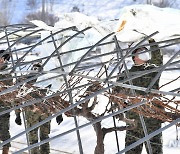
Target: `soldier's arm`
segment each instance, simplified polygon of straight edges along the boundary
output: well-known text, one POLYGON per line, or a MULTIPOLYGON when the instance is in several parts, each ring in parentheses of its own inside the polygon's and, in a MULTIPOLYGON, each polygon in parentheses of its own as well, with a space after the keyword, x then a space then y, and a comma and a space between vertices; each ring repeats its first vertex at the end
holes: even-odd
MULTIPOLYGON (((124 91, 124 88, 119 86, 116 86, 113 88, 113 92, 118 93, 122 93, 120 92, 124 91)), ((125 76, 124 78, 125 75, 125 72, 123 71, 118 77, 116 82, 122 82, 120 81, 124 80, 125 76)))
MULTIPOLYGON (((150 45, 151 54, 151 58, 150 63, 154 64, 158 66, 162 65, 163 63, 163 55, 161 53, 160 49, 157 48, 159 47, 158 44, 153 44, 155 45, 150 45)), ((149 38, 149 43, 152 44, 150 43, 155 43, 155 40, 151 38, 150 40, 149 38)))

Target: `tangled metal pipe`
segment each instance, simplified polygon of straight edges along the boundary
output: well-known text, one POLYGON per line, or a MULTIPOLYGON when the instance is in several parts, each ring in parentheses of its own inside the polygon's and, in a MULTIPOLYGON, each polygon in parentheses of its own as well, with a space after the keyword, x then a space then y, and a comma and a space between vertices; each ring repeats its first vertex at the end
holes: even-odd
MULTIPOLYGON (((151 117, 170 122, 169 127, 175 124, 179 123, 178 117, 180 113, 179 108, 175 108, 171 106, 173 102, 173 105, 179 105, 179 100, 161 100, 162 97, 169 95, 175 98, 180 98, 179 87, 169 91, 155 90, 151 88, 153 84, 161 73, 168 70, 174 71, 180 69, 175 65, 179 65, 179 60, 176 60, 180 51, 176 52, 168 62, 160 67, 139 73, 129 76, 124 80, 120 82, 116 82, 115 80, 118 76, 117 68, 123 64, 123 61, 127 61, 132 56, 131 52, 136 48, 144 46, 154 45, 152 44, 141 44, 146 40, 156 34, 156 32, 146 37, 135 46, 132 49, 131 47, 122 49, 122 57, 118 57, 115 55, 119 52, 115 49, 107 52, 98 52, 97 47, 101 47, 105 45, 114 44, 118 42, 106 40, 115 33, 105 36, 95 44, 71 50, 61 50, 68 43, 75 39, 75 38, 81 34, 86 35, 86 32, 92 27, 89 27, 79 31, 75 31, 75 26, 62 29, 52 33, 40 40, 43 29, 39 29, 33 25, 19 24, 15 25, 11 25, 4 27, 0 27, 0 47, 9 44, 4 53, 0 54, 1 57, 5 54, 11 54, 11 62, 7 63, 7 68, 0 71, 0 74, 18 74, 6 79, 0 79, 0 98, 9 100, 16 99, 20 90, 33 88, 33 90, 37 90, 41 89, 34 86, 29 87, 28 82, 51 73, 57 73, 55 75, 36 82, 36 83, 43 83, 46 81, 59 78, 63 76, 67 76, 67 81, 70 87, 66 87, 63 83, 57 91, 48 95, 44 94, 40 95, 38 99, 34 99, 27 95, 33 91, 28 92, 21 96, 25 101, 21 103, 14 105, 9 109, 0 113, 0 115, 10 112, 14 110, 27 107, 31 105, 36 105, 38 109, 42 109, 37 105, 43 101, 49 100, 49 104, 44 107, 52 107, 52 102, 56 99, 61 101, 56 103, 58 111, 52 110, 53 115, 20 133, 8 140, 7 140, 0 144, 2 146, 10 142, 20 136, 40 126, 63 113, 67 113, 89 100, 97 96, 102 95, 107 96, 111 100, 123 106, 123 101, 127 100, 131 100, 132 104, 131 106, 126 106, 118 111, 99 118, 86 124, 78 126, 68 131, 38 143, 31 145, 26 148, 22 149, 16 153, 32 149, 32 148, 40 145, 72 132, 96 123, 110 117, 117 116, 125 111, 132 110, 137 113, 141 112, 142 115, 146 117, 151 117), (81 56, 80 59, 64 64, 62 62, 62 66, 57 65, 56 67, 49 70, 42 70, 38 72, 34 72, 28 68, 33 63, 38 62, 42 62, 42 68, 44 68, 49 62, 59 58, 61 59, 69 54, 77 53, 83 51, 84 51, 84 55, 81 56), (56 49, 48 56, 38 57, 26 60, 27 57, 32 55, 34 49, 42 47, 44 43, 49 44, 57 43, 62 38, 57 38, 60 34, 64 34, 72 31, 74 33, 64 41, 57 45, 56 49), (136 90, 148 91, 152 96, 145 101, 144 100, 148 98, 143 98, 139 96, 135 96, 132 98, 126 95, 119 95, 119 96, 107 91, 115 86, 119 86, 136 90), (132 85, 124 84, 126 82, 152 72, 159 72, 157 77, 152 81, 148 88, 144 88, 132 85), (73 93, 72 99, 75 99, 79 94, 82 89, 86 89, 98 82, 102 88, 92 92, 89 96, 84 96, 84 99, 78 101, 73 104, 68 103, 64 106, 61 102, 67 101, 68 96, 67 95, 68 92, 73 93), (17 82, 10 86, 5 85, 3 82, 16 77, 17 82), (107 61, 99 62, 98 59, 109 55, 114 55, 113 59, 107 61), (164 111, 160 111, 157 107, 157 104, 162 106, 171 112, 167 115, 164 111), (18 46, 20 43, 24 43, 23 39, 34 43, 28 44, 24 47, 18 46), (108 71, 108 76, 104 76, 105 72, 101 70, 105 65, 108 66, 107 73, 108 71), (29 76, 29 73, 35 73, 33 77, 29 76), (146 102, 151 102, 152 98, 155 104, 146 102), (68 66, 72 68, 71 70, 67 70, 68 66), (51 38, 56 38, 53 40, 48 41, 51 38), (141 110, 135 109, 139 106, 141 110), (96 75, 97 72, 102 75, 96 75)), ((156 42, 159 45, 164 44, 158 47, 161 49, 180 43, 180 37, 172 39, 156 42)), ((154 135, 167 129, 168 127, 165 127, 147 136, 131 146, 124 150, 124 152, 139 144, 150 139, 154 135)))

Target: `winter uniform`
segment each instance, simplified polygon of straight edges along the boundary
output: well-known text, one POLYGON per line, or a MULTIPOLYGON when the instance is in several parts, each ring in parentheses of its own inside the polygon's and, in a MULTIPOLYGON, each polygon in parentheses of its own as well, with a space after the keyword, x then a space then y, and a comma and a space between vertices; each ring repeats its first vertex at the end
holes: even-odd
MULTIPOLYGON (((136 66, 137 65, 132 66, 132 67, 129 71, 129 75, 133 74, 134 73, 140 73, 140 71, 143 71, 150 70, 163 64, 163 58, 159 49, 157 49, 158 45, 154 45, 150 47, 150 50, 152 50, 151 55, 151 59, 144 64, 136 66)), ((144 133, 141 122, 140 121, 139 115, 136 113, 131 111, 127 111, 129 112, 126 112, 126 117, 130 119, 135 119, 137 122, 137 128, 133 130, 127 130, 126 135, 125 141, 125 145, 126 147, 139 140, 139 138, 143 138, 144 137, 144 133)), ((136 86, 143 87, 148 87, 151 82, 158 72, 153 72, 134 79, 132 80, 132 84, 136 86)), ((150 139, 152 150, 153 154, 162 154, 162 133, 161 133, 150 139)), ((147 128, 148 134, 149 134, 158 129, 161 128, 161 121, 153 118, 150 118, 144 117, 144 120, 147 128)), ((143 145, 144 144, 140 144, 140 145, 126 152, 126 154, 141 154, 143 145)), ((159 89, 159 78, 155 83, 152 88, 155 89, 159 89)), ((138 90, 135 90, 136 94, 142 95, 146 95, 146 93, 142 91, 138 90)), ((124 88, 118 87, 115 89, 119 92, 122 92, 120 91, 124 88)), ((126 77, 121 77, 117 80, 119 81, 124 79, 126 77)), ((149 42, 151 42, 149 43, 155 42, 152 38, 149 42)), ((145 143, 147 151, 148 152, 147 146, 146 143, 145 143)))
MULTIPOLYGON (((36 105, 31 105, 24 108, 25 113, 26 123, 27 128, 31 127, 36 124, 42 121, 47 118, 50 114, 48 111, 49 110, 39 110, 37 103, 36 105)), ((28 136, 29 142, 30 144, 34 144, 38 142, 39 137, 40 135, 40 141, 44 140, 49 138, 50 128, 50 121, 46 123, 37 128, 36 128, 29 132, 28 136), (39 131, 39 135, 38 134, 38 129, 39 131)), ((22 96, 26 99, 34 99, 41 98, 46 95, 45 93, 46 91, 44 90, 38 89, 32 85, 36 81, 34 80, 33 80, 26 84, 26 88, 28 89, 32 88, 34 89, 25 96, 22 96)), ((36 147, 32 149, 31 150, 31 154, 49 154, 50 152, 50 150, 49 143, 47 143, 40 146, 41 147, 36 147)), ((16 110, 16 118, 15 122, 19 125, 21 125, 20 112, 21 112, 20 110, 16 110)), ((34 71, 38 68, 42 67, 41 66, 40 64, 34 64, 32 68, 34 71)), ((34 76, 36 74, 29 74, 29 78, 34 76)), ((39 106, 40 106, 44 103, 40 103, 39 106)), ((39 71, 41 70, 36 70, 39 71)))
MULTIPOLYGON (((38 128, 36 128, 29 132, 29 140, 30 144, 34 144, 38 142, 38 129, 39 131, 40 141, 44 140, 49 138, 50 128, 50 121, 42 125, 38 128)), ((26 109, 25 112, 27 123, 27 128, 31 127, 39 122, 43 121, 44 119, 48 118, 49 114, 47 113, 48 114, 43 114, 40 112, 39 114, 39 112, 34 110, 33 112, 33 110, 29 108, 30 109, 26 109)), ((39 147, 36 147, 31 150, 31 154, 49 154, 50 152, 50 148, 49 143, 44 143, 46 144, 41 145, 39 150, 39 147)))
MULTIPOLYGON (((7 113, 0 116, 0 140, 3 141, 4 141, 10 138, 9 125, 10 127, 9 121, 10 117, 10 113, 7 113)), ((3 98, 6 96, 1 96, 0 101, 0 112, 2 112, 11 108, 11 102, 8 102, 10 101, 3 98)), ((0 67, 0 71, 2 71, 7 67, 6 60, 9 60, 9 54, 6 54, 2 56, 1 59, 4 58, 5 61, 3 62, 1 62, 0 67)), ((3 86, 12 86, 13 83, 12 80, 13 79, 9 80, 0 81, 0 91, 4 90, 3 89, 3 86)), ((8 154, 9 148, 11 145, 12 144, 8 143, 7 144, 3 146, 3 153, 8 154)), ((10 77, 12 76, 5 74, 7 75, 4 75, 0 74, 0 79, 6 79, 10 77)), ((0 50, 0 54, 4 52, 4 50, 0 50)))
MULTIPOLYGON (((44 120, 50 116, 51 115, 51 111, 47 108, 46 104, 46 100, 45 102, 39 103, 25 107, 24 109, 25 111, 25 115, 27 126, 27 128, 31 127, 36 124, 44 120)), ((40 141, 42 141, 49 138, 50 130, 50 121, 49 121, 39 127, 34 129, 31 131, 30 131, 28 135, 30 144, 34 144, 38 142, 40 136, 40 141), (38 132, 39 129, 39 134, 38 132)), ((27 94, 28 95, 23 98, 32 99, 36 99, 41 98, 46 96, 47 89, 41 89, 33 86, 33 83, 36 81, 34 80, 26 84, 26 86, 28 89, 33 88, 33 90, 27 94)), ((36 148, 31 149, 31 154, 49 154, 50 152, 50 147, 49 142, 44 144, 39 147, 34 147, 36 148)), ((35 64, 34 66, 33 64, 33 70, 36 70, 41 67, 37 65, 39 64, 35 64)), ((17 111, 16 113, 17 119, 19 119, 20 115, 20 112, 17 111)), ((35 74, 29 74, 29 77, 33 77, 35 74)), ((62 118, 61 121, 62 123, 62 118)), ((39 69, 38 71, 40 71, 39 69)), ((18 121, 20 120, 16 120, 18 121)))
MULTIPOLYGON (((9 123, 10 113, 7 113, 0 116, 0 140, 3 141, 4 141, 10 138, 9 127, 9 123)), ((0 112, 7 110, 11 108, 11 106, 10 102, 8 102, 5 100, 0 99, 0 112)), ((9 75, 0 75, 0 79, 3 79, 9 77, 9 75)), ((4 146, 9 147, 10 147, 10 143, 9 143, 4 146)))
MULTIPOLYGON (((36 124, 42 121, 50 116, 50 114, 47 109, 45 112, 39 111, 39 109, 34 105, 32 105, 25 108, 25 115, 27 124, 27 128, 31 127, 36 124)), ((50 121, 48 121, 48 122, 42 125, 38 128, 36 128, 29 132, 29 140, 30 144, 33 144, 38 142, 38 129, 39 131, 40 141, 44 140, 49 138, 50 128, 50 121)), ((48 143, 41 145, 39 149, 39 147, 36 147, 31 150, 31 154, 49 154, 50 152, 50 148, 49 143, 48 143)), ((32 93, 28 94, 31 95, 34 99, 42 97, 41 95, 40 97, 32 92, 32 93)))

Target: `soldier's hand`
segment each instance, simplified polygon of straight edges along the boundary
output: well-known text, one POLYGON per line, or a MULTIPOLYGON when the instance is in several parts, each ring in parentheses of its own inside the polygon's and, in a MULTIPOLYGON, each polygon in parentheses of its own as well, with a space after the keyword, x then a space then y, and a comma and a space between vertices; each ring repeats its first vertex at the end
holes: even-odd
POLYGON ((22 124, 20 116, 17 116, 15 120, 15 121, 17 125, 21 125, 22 124))
POLYGON ((56 117, 56 121, 58 124, 59 125, 63 120, 63 119, 62 115, 60 115, 56 117))

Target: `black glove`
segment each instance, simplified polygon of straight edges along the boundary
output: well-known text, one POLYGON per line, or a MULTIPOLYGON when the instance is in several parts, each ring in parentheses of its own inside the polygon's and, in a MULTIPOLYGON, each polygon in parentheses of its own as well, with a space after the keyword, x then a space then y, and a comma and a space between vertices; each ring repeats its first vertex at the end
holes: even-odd
POLYGON ((21 119, 19 114, 18 117, 17 115, 15 121, 17 125, 21 125, 22 124, 21 119))
POLYGON ((63 120, 63 119, 62 115, 60 115, 56 117, 56 121, 58 124, 59 125, 63 120))

